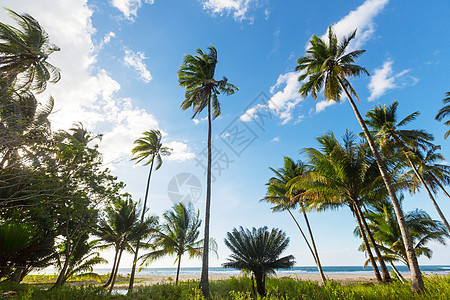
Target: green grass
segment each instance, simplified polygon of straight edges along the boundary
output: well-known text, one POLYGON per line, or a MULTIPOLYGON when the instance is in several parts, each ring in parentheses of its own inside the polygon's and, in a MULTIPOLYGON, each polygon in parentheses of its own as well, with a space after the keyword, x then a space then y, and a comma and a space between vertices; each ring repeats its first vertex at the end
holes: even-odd
MULTIPOLYGON (((309 281, 302 281, 290 278, 268 278, 266 282, 267 296, 263 299, 267 300, 284 299, 331 299, 335 300, 342 299, 440 299, 450 299, 450 277, 433 275, 425 278, 426 291, 420 294, 411 294, 409 285, 396 282, 388 284, 349 284, 345 285, 334 282, 329 282, 322 286, 317 283, 309 281)), ((109 295, 105 289, 97 286, 66 286, 48 291, 39 286, 27 284, 0 283, 0 294, 9 291, 15 291, 16 295, 13 299, 35 299, 39 300, 64 299, 100 299, 157 299, 170 300, 189 299, 198 300, 203 299, 197 281, 187 281, 177 286, 173 283, 160 284, 144 287, 136 287, 133 293, 129 296, 115 295, 109 295)), ((235 277, 230 279, 210 282, 210 287, 212 299, 224 299, 241 300, 260 299, 253 296, 251 290, 251 283, 249 277, 235 277)))

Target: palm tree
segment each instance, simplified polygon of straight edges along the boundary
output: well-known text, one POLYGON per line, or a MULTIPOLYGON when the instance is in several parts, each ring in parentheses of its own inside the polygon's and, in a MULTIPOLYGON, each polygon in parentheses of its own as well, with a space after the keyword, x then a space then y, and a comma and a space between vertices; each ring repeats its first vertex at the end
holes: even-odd
MULTIPOLYGON (((400 230, 391 206, 387 204, 383 205, 374 206, 375 209, 365 214, 365 216, 369 221, 369 227, 378 243, 378 246, 384 254, 382 259, 389 261, 394 271, 396 272, 400 279, 404 279, 392 262, 399 261, 409 267, 409 261, 408 261, 400 230)), ((417 209, 406 214, 405 217, 414 245, 415 252, 417 256, 423 255, 431 259, 432 251, 427 245, 431 240, 445 245, 445 239, 450 236, 446 231, 445 227, 442 222, 432 220, 426 212, 417 209)), ((360 234, 355 228, 355 234, 359 236, 360 234)), ((361 245, 360 249, 364 250, 365 246, 361 245)))
MULTIPOLYGON (((269 232, 268 227, 253 228, 252 231, 240 227, 239 230, 235 228, 230 232, 227 233, 227 238, 225 238, 225 244, 232 252, 228 261, 221 265, 226 268, 233 268, 252 272, 256 281, 256 288, 258 293, 261 297, 265 297, 265 279, 267 274, 274 274, 276 269, 286 269, 290 268, 295 264, 294 257, 291 255, 280 258, 281 253, 286 249, 289 243, 289 239, 282 230, 274 228, 269 232)), ((252 286, 253 284, 253 275, 252 277, 252 286)))
POLYGON ((430 143, 434 137, 423 130, 411 130, 399 129, 418 117, 421 114, 417 111, 405 117, 404 119, 397 123, 397 114, 398 102, 396 101, 388 106, 383 106, 379 105, 366 113, 367 120, 364 122, 374 131, 374 138, 379 141, 381 147, 392 147, 397 148, 412 169, 415 175, 428 194, 428 195, 449 232, 450 232, 450 226, 435 199, 431 190, 416 166, 416 162, 419 156, 414 154, 419 150, 423 150, 436 147, 430 143))
POLYGON ((320 274, 323 283, 327 280, 323 272, 318 252, 315 243, 311 228, 308 220, 304 204, 294 200, 293 198, 298 194, 295 190, 291 190, 290 183, 298 177, 303 175, 306 170, 308 170, 308 166, 300 161, 296 162, 289 157, 284 156, 284 164, 282 168, 277 169, 269 168, 276 175, 270 179, 266 185, 267 189, 266 195, 262 200, 267 202, 273 204, 272 211, 276 212, 286 210, 294 221, 298 228, 314 259, 320 274), (312 247, 311 246, 303 231, 290 209, 293 208, 300 205, 309 233, 311 239, 312 247))
POLYGON ((210 208, 211 204, 211 171, 212 157, 211 148, 212 120, 221 115, 220 104, 218 100, 218 96, 221 92, 227 95, 233 95, 239 89, 235 85, 228 83, 228 79, 225 76, 221 81, 214 78, 217 61, 217 52, 214 46, 211 45, 208 49, 210 53, 205 53, 200 49, 196 49, 197 55, 192 55, 186 54, 178 72, 179 85, 186 88, 185 99, 181 105, 182 111, 192 107, 194 113, 192 117, 193 118, 207 107, 208 123, 208 143, 207 183, 206 202, 204 232, 204 243, 202 267, 200 286, 204 295, 209 295, 208 268, 209 252, 208 254, 209 240, 210 208))
MULTIPOLYGON (((144 265, 159 258, 168 255, 176 255, 176 259, 175 262, 178 262, 176 278, 176 284, 178 284, 181 264, 181 258, 183 254, 188 253, 190 258, 197 257, 202 257, 203 245, 203 240, 198 240, 200 234, 199 229, 201 225, 201 221, 199 217, 199 209, 196 212, 191 202, 186 207, 183 203, 178 203, 173 206, 171 210, 166 211, 163 216, 165 223, 161 225, 150 244, 153 251, 141 257, 144 265)), ((214 244, 213 250, 218 245, 214 244)))
POLYGON ((310 45, 306 55, 298 59, 298 65, 295 69, 303 72, 299 77, 299 81, 306 80, 299 92, 304 98, 310 94, 316 100, 317 94, 323 88, 325 99, 340 102, 342 92, 344 92, 348 99, 373 154, 392 203, 397 217, 407 251, 408 258, 410 262, 412 279, 411 284, 411 290, 414 292, 424 289, 423 279, 419 267, 416 255, 413 249, 412 241, 404 219, 403 212, 394 190, 391 185, 390 179, 380 155, 372 138, 351 95, 359 99, 356 93, 347 78, 361 75, 363 73, 368 74, 366 69, 353 63, 357 58, 366 51, 364 50, 356 50, 351 52, 347 52, 347 48, 350 43, 356 36, 356 30, 339 42, 330 25, 328 31, 327 40, 325 41, 314 35, 310 41, 310 45))
POLYGON ((12 10, 6 9, 9 13, 16 21, 21 28, 19 29, 7 24, 0 23, 0 52, 1 56, 0 65, 0 96, 2 96, 13 83, 19 81, 20 86, 16 87, 15 90, 26 89, 30 87, 37 92, 41 92, 45 90, 48 81, 54 83, 60 80, 60 74, 59 69, 47 62, 49 55, 56 51, 60 50, 57 46, 50 43, 48 35, 36 20, 28 14, 18 14, 12 10))
POLYGON ((68 267, 64 275, 61 285, 68 281, 69 279, 88 275, 93 276, 100 278, 98 274, 93 273, 93 266, 98 264, 107 263, 107 261, 100 256, 100 253, 95 251, 99 248, 99 240, 88 241, 89 236, 86 232, 81 238, 80 242, 76 245, 70 258, 65 257, 65 253, 64 244, 61 245, 61 249, 59 253, 57 264, 58 269, 62 269, 63 266, 61 257, 65 260, 69 260, 68 267))
MULTIPOLYGON (((143 133, 144 137, 138 139, 133 143, 136 145, 132 150, 132 154, 135 155, 131 160, 136 160, 136 163, 139 163, 145 160, 148 160, 144 163, 144 167, 145 166, 150 164, 150 168, 147 183, 143 207, 142 206, 141 223, 145 222, 144 221, 144 217, 146 212, 146 206, 147 202, 151 176, 155 160, 156 160, 156 165, 155 170, 158 170, 162 164, 162 160, 161 156, 165 156, 170 155, 171 149, 163 146, 161 142, 162 136, 159 130, 151 130, 143 133)), ((129 288, 128 291, 131 292, 133 288, 136 265, 138 257, 138 252, 140 244, 140 240, 137 240, 136 246, 132 269, 130 276, 129 288)))
MULTIPOLYGON (((445 106, 440 109, 435 118, 436 120, 441 121, 450 113, 450 92, 448 92, 447 91, 446 96, 442 101, 445 106)), ((445 134, 445 140, 450 134, 450 130, 448 130, 445 134)), ((448 121, 444 122, 445 125, 450 126, 450 120, 446 120, 448 121)))
POLYGON ((384 189, 379 179, 379 173, 376 164, 368 155, 367 146, 363 144, 357 144, 353 134, 348 131, 344 137, 344 145, 340 144, 331 132, 317 139, 322 146, 322 151, 312 148, 304 149, 309 159, 312 170, 293 181, 292 187, 302 191, 297 197, 309 199, 310 208, 321 210, 329 207, 334 208, 346 204, 351 210, 355 217, 376 276, 378 280, 386 282, 390 281, 389 273, 374 240, 361 211, 361 207, 366 200, 384 194, 384 189), (373 248, 379 260, 382 271, 384 277, 380 276, 371 248, 373 248))
POLYGON ((95 233, 103 242, 102 248, 104 249, 114 247, 115 253, 113 267, 107 282, 103 285, 106 287, 110 284, 114 285, 114 280, 117 275, 122 253, 125 250, 133 253, 133 248, 131 244, 136 241, 136 237, 142 238, 147 237, 156 230, 158 219, 154 216, 148 217, 142 224, 139 219, 140 211, 138 204, 134 202, 128 196, 124 199, 116 199, 111 205, 105 209, 105 216, 101 218, 95 233))

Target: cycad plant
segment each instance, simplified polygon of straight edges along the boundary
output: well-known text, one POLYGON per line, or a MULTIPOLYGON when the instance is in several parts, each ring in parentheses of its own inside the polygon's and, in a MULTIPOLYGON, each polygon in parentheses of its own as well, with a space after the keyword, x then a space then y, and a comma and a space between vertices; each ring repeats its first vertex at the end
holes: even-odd
POLYGON ((240 227, 239 229, 234 228, 231 232, 228 232, 225 241, 226 246, 233 252, 222 266, 226 268, 233 268, 250 272, 253 274, 252 279, 253 286, 253 275, 256 282, 256 290, 261 297, 264 297, 266 293, 265 288, 265 279, 268 274, 274 274, 276 269, 287 269, 292 268, 295 263, 293 255, 279 257, 289 244, 289 239, 283 231, 275 228, 269 231, 267 227, 255 228, 251 230, 240 227))
MULTIPOLYGON (((132 160, 136 160, 136 164, 144 161, 144 166, 151 164, 148 176, 143 206, 141 216, 141 223, 144 223, 144 219, 147 208, 147 203, 151 177, 155 160, 156 164, 155 170, 158 170, 162 164, 162 156, 166 156, 170 155, 171 149, 162 145, 162 136, 160 130, 151 130, 143 133, 143 136, 135 141, 135 146, 132 150, 133 157, 132 160)), ((140 245, 140 240, 137 240, 136 246, 130 278, 129 287, 128 291, 131 292, 133 288, 135 274, 138 257, 138 253, 140 245)))
POLYGON ((411 285, 411 290, 415 292, 424 289, 424 284, 418 263, 404 218, 402 209, 391 184, 391 180, 377 148, 369 131, 352 97, 352 95, 358 99, 357 94, 348 80, 349 77, 359 76, 362 74, 368 74, 366 69, 355 64, 355 60, 366 50, 360 50, 348 51, 348 47, 356 35, 356 30, 339 42, 330 25, 326 38, 322 39, 314 35, 310 40, 310 44, 306 52, 306 55, 298 59, 297 71, 301 71, 299 81, 303 82, 299 92, 304 97, 311 95, 315 100, 318 94, 323 88, 323 93, 326 100, 340 102, 343 91, 346 96, 363 131, 365 137, 373 154, 392 203, 397 217, 406 249, 412 276, 411 285))
POLYGON ((208 267, 209 263, 209 233, 210 217, 211 195, 211 188, 212 144, 211 140, 212 134, 212 120, 221 114, 220 104, 218 98, 219 94, 231 95, 238 91, 238 87, 228 82, 226 76, 221 80, 215 80, 215 71, 217 63, 217 50, 211 45, 208 49, 208 53, 204 52, 200 49, 196 49, 197 55, 192 55, 186 54, 178 72, 179 85, 186 88, 185 99, 181 105, 182 110, 192 108, 193 112, 193 118, 207 108, 208 128, 208 132, 207 145, 208 149, 207 168, 207 180, 206 203, 204 225, 204 243, 202 267, 200 286, 204 296, 209 295, 208 267))

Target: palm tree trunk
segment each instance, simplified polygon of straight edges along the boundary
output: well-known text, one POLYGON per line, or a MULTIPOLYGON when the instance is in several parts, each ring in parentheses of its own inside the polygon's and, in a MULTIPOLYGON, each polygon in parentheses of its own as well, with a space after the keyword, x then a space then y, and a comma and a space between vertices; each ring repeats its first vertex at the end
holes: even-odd
POLYGON ((209 95, 208 100, 208 154, 207 177, 207 186, 206 199, 205 218, 203 254, 202 259, 202 269, 200 283, 199 285, 202 291, 205 298, 209 298, 209 290, 208 271, 209 249, 209 232, 210 216, 211 194, 211 165, 212 161, 211 154, 211 136, 212 132, 211 115, 211 95, 209 95))
POLYGON ((14 72, 8 81, 7 81, 5 85, 1 88, 0 93, 1 96, 8 88, 9 87, 10 87, 16 78, 19 73, 17 70, 15 73, 14 72))
POLYGON ((433 175, 434 178, 436 183, 437 183, 440 188, 448 198, 450 198, 450 194, 447 192, 443 186, 435 176, 433 175))
POLYGON ((296 219, 288 208, 287 209, 287 210, 290 215, 291 216, 300 232, 314 259, 317 267, 318 267, 319 271, 321 274, 322 283, 324 283, 326 280, 325 276, 322 277, 323 272, 321 272, 321 268, 320 263, 318 263, 317 257, 310 244, 308 240, 300 226, 296 219))
POLYGON ((394 271, 402 282, 406 282, 405 278, 402 275, 395 266, 391 260, 390 264, 394 271))
POLYGON ((357 108, 352 98, 348 92, 338 75, 337 78, 347 97, 358 120, 374 156, 389 195, 394 208, 394 209, 400 229, 403 241, 406 249, 407 257, 410 267, 412 280, 411 281, 411 288, 412 292, 418 292, 424 289, 424 284, 422 276, 414 249, 411 237, 404 216, 401 206, 390 183, 390 179, 383 162, 368 129, 357 108))
POLYGON ((376 277, 379 282, 382 282, 382 278, 380 274, 379 270, 374 258, 369 244, 365 233, 363 227, 360 217, 355 207, 358 205, 354 204, 351 207, 352 212, 353 212, 358 224, 359 229, 368 255, 372 265, 376 277))
POLYGON ((110 290, 109 288, 109 293, 111 293, 114 287, 116 278, 118 271, 118 270, 120 263, 121 257, 124 249, 122 247, 120 250, 119 256, 117 262, 116 269, 113 276, 111 283, 110 290))
POLYGON ((305 221, 306 224, 308 229, 314 251, 316 263, 321 277, 322 283, 325 283, 326 279, 326 278, 323 271, 319 257, 319 255, 316 247, 315 242, 310 225, 308 220, 307 215, 303 206, 302 205, 302 210, 305 221))
POLYGON ((108 287, 112 280, 116 267, 117 263, 117 260, 119 249, 118 247, 115 252, 114 262, 113 265, 112 270, 107 282, 105 283, 103 287, 108 287))
POLYGON ((410 159, 406 154, 406 156, 408 161, 410 165, 413 169, 415 174, 423 186, 426 190, 430 199, 446 227, 449 233, 450 233, 450 226, 447 220, 442 212, 433 195, 431 191, 421 175, 418 171, 415 165, 410 159))
POLYGON ((390 282, 391 278, 382 255, 381 254, 376 243, 374 238, 368 226, 364 216, 359 205, 356 204, 355 206, 358 214, 361 219, 366 232, 378 259, 382 272, 382 281, 385 282, 390 282))
POLYGON ((176 281, 176 285, 178 285, 179 277, 180 270, 181 264, 181 255, 182 257, 181 253, 178 257, 178 264, 177 268, 176 281))
POLYGON ((263 278, 264 274, 256 274, 255 272, 256 287, 258 294, 262 297, 266 296, 265 295, 265 286, 263 278))
MULTIPOLYGON (((146 206, 147 202, 150 183, 152 172, 154 162, 155 158, 155 154, 153 154, 149 173, 147 183, 146 190, 143 207, 142 210, 141 219, 141 223, 143 223, 146 210, 146 206)), ((130 277, 128 292, 129 293, 132 291, 134 282, 135 273, 138 256, 138 252, 140 244, 140 240, 139 238, 136 244, 136 248, 131 272, 130 277)))

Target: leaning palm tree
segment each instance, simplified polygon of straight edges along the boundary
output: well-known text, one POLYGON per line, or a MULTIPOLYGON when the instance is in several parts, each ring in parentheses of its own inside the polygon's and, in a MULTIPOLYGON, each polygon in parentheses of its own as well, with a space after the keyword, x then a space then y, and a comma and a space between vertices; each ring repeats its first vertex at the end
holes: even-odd
POLYGON ((450 233, 450 226, 442 211, 436 201, 431 189, 418 169, 416 161, 420 160, 420 156, 415 154, 420 150, 424 150, 437 147, 430 143, 433 139, 432 135, 423 130, 407 129, 400 129, 418 117, 421 114, 417 111, 405 117, 404 119, 397 123, 397 114, 398 102, 396 101, 388 106, 383 106, 379 105, 366 113, 367 120, 365 122, 373 132, 374 137, 382 147, 391 147, 397 149, 403 159, 406 161, 413 171, 415 176, 425 189, 435 208, 450 233))
MULTIPOLYGON (((159 130, 151 130, 143 133, 144 136, 138 139, 134 142, 136 146, 132 150, 133 157, 132 160, 136 160, 136 164, 145 161, 144 166, 151 164, 150 167, 146 188, 145 196, 141 216, 141 223, 143 223, 145 215, 151 176, 154 164, 156 159, 156 165, 155 170, 158 170, 162 164, 162 156, 170 155, 171 149, 163 146, 161 140, 162 136, 159 130)), ((130 278, 129 287, 128 291, 131 292, 133 288, 136 265, 138 257, 138 252, 140 244, 140 240, 137 240, 135 252, 130 278)))
POLYGON ((55 45, 50 43, 48 35, 36 20, 28 14, 18 14, 12 10, 6 9, 19 25, 20 29, 4 23, 0 23, 0 58, 0 96, 2 96, 13 83, 16 82, 15 90, 18 90, 30 88, 37 92, 41 92, 46 89, 47 82, 57 82, 60 78, 60 74, 59 69, 47 62, 49 55, 56 51, 61 50, 55 45))
POLYGON ((310 209, 322 210, 328 208, 336 208, 343 205, 348 206, 354 215, 369 257, 373 267, 377 280, 386 282, 390 281, 389 273, 363 216, 361 208, 367 200, 385 194, 385 190, 379 178, 378 168, 372 158, 368 156, 368 150, 366 145, 356 143, 356 137, 351 132, 347 131, 344 137, 344 145, 340 144, 331 132, 317 139, 322 147, 322 151, 314 148, 305 149, 312 170, 293 180, 292 186, 301 192, 296 197, 308 199, 310 209), (373 249, 379 260, 383 276, 381 277, 371 249, 373 249))
MULTIPOLYGON (((436 120, 441 121, 450 113, 450 92, 448 92, 447 91, 446 96, 442 101, 444 105, 445 106, 441 108, 437 114, 435 118, 436 120)), ((448 130, 445 134, 445 140, 450 134, 450 130, 448 130)), ((448 120, 444 122, 445 125, 450 126, 450 120, 448 120)))
POLYGON ((408 258, 410 262, 412 279, 411 286, 411 291, 419 291, 424 288, 424 284, 407 226, 404 220, 403 212, 394 190, 391 185, 391 180, 376 146, 352 97, 353 94, 358 100, 359 98, 347 78, 350 77, 359 76, 364 73, 368 75, 367 69, 353 63, 366 50, 357 50, 349 52, 347 48, 356 35, 356 30, 340 42, 330 26, 328 30, 327 38, 324 40, 314 35, 310 41, 310 45, 305 56, 298 59, 298 64, 295 69, 302 72, 299 77, 299 81, 305 80, 299 92, 304 98, 310 94, 316 100, 317 94, 323 89, 323 93, 326 100, 340 102, 342 91, 347 97, 366 138, 372 152, 374 156, 395 211, 406 247, 408 258))
POLYGON ((211 202, 211 176, 212 152, 211 150, 212 120, 221 115, 220 104, 217 97, 221 93, 228 95, 234 94, 239 89, 235 85, 228 83, 228 79, 225 76, 221 81, 214 78, 217 61, 217 52, 214 46, 208 47, 209 53, 205 53, 200 49, 196 49, 197 55, 192 55, 186 54, 178 72, 179 85, 186 88, 185 99, 181 105, 182 111, 191 108, 194 110, 193 118, 207 107, 208 127, 208 142, 207 183, 206 202, 204 230, 204 243, 202 267, 200 286, 204 295, 209 295, 208 268, 209 254, 208 256, 209 238, 210 210, 211 202))
POLYGON ((296 190, 290 188, 290 183, 300 176, 302 176, 304 172, 308 170, 308 166, 301 161, 295 162, 292 158, 285 156, 284 159, 284 163, 283 167, 278 169, 270 168, 271 171, 275 174, 266 185, 267 187, 267 192, 265 197, 261 200, 275 205, 271 208, 273 212, 283 211, 287 211, 297 226, 314 259, 321 277, 322 283, 326 282, 326 278, 321 265, 319 256, 314 239, 305 208, 305 204, 303 202, 295 201, 294 197, 298 194, 296 190), (301 227, 292 213, 290 209, 295 208, 299 206, 305 220, 311 240, 311 245, 301 227))
MULTIPOLYGON (((295 264, 294 257, 291 255, 280 258, 281 253, 286 249, 289 243, 289 239, 282 230, 273 228, 270 232, 267 227, 262 227, 258 229, 254 228, 251 231, 240 227, 239 230, 235 228, 230 232, 227 233, 227 238, 225 238, 225 245, 233 252, 222 266, 226 268, 232 268, 252 272, 256 282, 256 290, 261 297, 264 297, 266 293, 265 288, 265 280, 267 274, 274 274, 276 269, 286 269, 291 268, 295 264)), ((252 285, 254 291, 253 277, 252 275, 252 285)))
MULTIPOLYGON (((177 268, 176 281, 178 285, 182 257, 186 252, 190 258, 198 257, 202 257, 203 245, 203 240, 198 239, 200 234, 199 229, 201 225, 201 220, 199 217, 199 209, 196 212, 191 202, 187 206, 181 203, 174 205, 172 209, 165 212, 163 216, 165 223, 161 225, 150 244, 153 251, 142 256, 143 265, 167 255, 176 255, 177 268)), ((217 246, 212 238, 209 240, 214 242, 212 244, 214 252, 217 246)))
MULTIPOLYGON (((409 262, 407 258, 406 251, 401 236, 400 230, 391 206, 387 204, 375 206, 373 210, 364 215, 370 221, 369 226, 374 235, 379 247, 383 253, 384 260, 389 261, 393 269, 401 280, 405 280, 393 263, 399 261, 409 267, 409 262)), ((432 250, 426 245, 432 241, 445 245, 446 240, 449 236, 443 223, 432 219, 426 212, 417 209, 406 214, 405 217, 413 241, 415 252, 418 257, 422 255, 430 259, 432 255, 432 250)), ((355 229, 355 234, 360 236, 360 232, 355 229)), ((364 251, 365 246, 361 245, 360 250, 364 251)))

